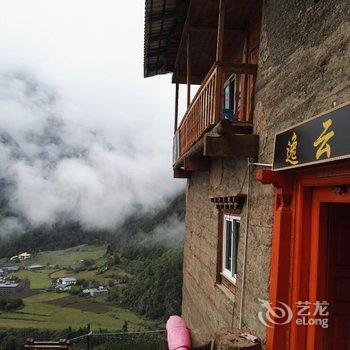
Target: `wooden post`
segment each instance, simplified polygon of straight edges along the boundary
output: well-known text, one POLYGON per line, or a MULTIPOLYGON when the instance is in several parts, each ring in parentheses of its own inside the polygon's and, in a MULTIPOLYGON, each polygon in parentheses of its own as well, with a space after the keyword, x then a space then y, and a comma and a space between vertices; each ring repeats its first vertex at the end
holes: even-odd
POLYGON ((191 66, 190 47, 190 32, 188 32, 187 41, 187 107, 189 107, 191 99, 191 66))
POLYGON ((223 78, 223 70, 221 66, 222 65, 217 65, 216 69, 216 73, 215 94, 215 107, 214 124, 217 124, 223 117, 223 88, 223 83, 224 85, 223 78))
POLYGON ((91 337, 90 333, 91 331, 91 327, 89 323, 87 326, 87 335, 88 333, 86 340, 86 348, 87 350, 91 350, 92 349, 91 344, 91 337))
POLYGON ((217 42, 216 61, 222 62, 223 58, 223 44, 224 36, 225 16, 225 0, 220 0, 219 5, 218 29, 217 36, 217 42))
MULTIPOLYGON (((241 103, 242 107, 240 113, 241 114, 237 116, 239 121, 249 121, 248 108, 249 101, 248 100, 248 93, 249 85, 248 74, 244 74, 243 76, 242 87, 242 93, 243 91, 241 103)), ((246 24, 244 32, 244 37, 243 58, 243 63, 248 63, 249 61, 249 26, 250 25, 246 24)))
POLYGON ((179 83, 176 83, 175 92, 175 113, 174 128, 174 132, 175 134, 177 129, 178 123, 178 110, 179 94, 179 83))

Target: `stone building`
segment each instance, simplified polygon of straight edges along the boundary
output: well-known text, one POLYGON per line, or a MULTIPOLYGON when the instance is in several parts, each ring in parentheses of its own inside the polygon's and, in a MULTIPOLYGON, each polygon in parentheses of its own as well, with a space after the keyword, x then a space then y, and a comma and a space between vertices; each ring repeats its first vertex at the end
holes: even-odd
POLYGON ((146 0, 144 77, 170 73, 175 87, 174 178, 187 178, 183 300, 182 313, 190 328, 212 333, 223 327, 247 330, 259 336, 269 349, 350 349, 350 193, 350 142, 350 4, 349 0, 179 0, 146 0), (187 112, 178 123, 179 84, 187 84, 187 112), (264 300, 281 309, 275 316, 264 300), (191 99, 192 85, 200 87, 191 99))

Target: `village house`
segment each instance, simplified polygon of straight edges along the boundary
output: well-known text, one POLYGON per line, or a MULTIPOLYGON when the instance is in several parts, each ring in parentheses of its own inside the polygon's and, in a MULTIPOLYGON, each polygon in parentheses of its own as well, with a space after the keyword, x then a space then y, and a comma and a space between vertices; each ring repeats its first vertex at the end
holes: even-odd
POLYGON ((92 297, 98 296, 101 295, 106 294, 108 293, 108 289, 103 286, 99 286, 98 288, 93 288, 85 289, 81 292, 85 295, 88 295, 92 297))
POLYGON ((24 252, 18 255, 12 256, 10 259, 10 261, 23 261, 29 259, 31 256, 32 255, 26 252, 24 252))
POLYGON ((67 291, 71 289, 71 286, 75 285, 77 281, 75 277, 70 276, 68 277, 62 277, 57 279, 56 284, 54 284, 54 289, 55 287, 56 291, 61 292, 67 291))
POLYGON ((75 277, 69 276, 71 277, 62 277, 58 279, 57 280, 57 284, 63 285, 66 286, 75 285, 77 281, 75 277))
POLYGON ((323 350, 350 349, 350 150, 349 146, 350 120, 350 5, 348 0, 182 0, 146 0, 145 21, 144 72, 145 78, 171 72, 175 91, 173 157, 173 177, 187 179, 186 200, 186 230, 184 250, 184 270, 182 315, 191 329, 212 333, 223 327, 246 330, 260 337, 268 350, 325 349, 323 350), (179 115, 180 84, 186 85, 187 109, 183 117, 179 115), (198 88, 193 97, 193 85, 198 88))
POLYGON ((0 295, 16 294, 16 293, 25 290, 23 289, 28 289, 30 286, 30 282, 27 280, 17 280, 7 279, 3 279, 1 280, 0 281, 0 295))
POLYGON ((25 268, 28 270, 40 270, 44 268, 44 266, 40 264, 33 264, 29 265, 25 268))
POLYGON ((20 254, 19 253, 18 257, 20 261, 26 260, 30 258, 31 256, 32 255, 26 252, 24 252, 20 254))
POLYGON ((6 267, 2 267, 2 268, 5 272, 6 273, 15 272, 19 271, 20 267, 18 266, 4 266, 6 267))
POLYGON ((14 294, 18 291, 19 287, 19 283, 18 282, 14 282, 6 281, 8 282, 4 282, 0 283, 0 295, 14 294))

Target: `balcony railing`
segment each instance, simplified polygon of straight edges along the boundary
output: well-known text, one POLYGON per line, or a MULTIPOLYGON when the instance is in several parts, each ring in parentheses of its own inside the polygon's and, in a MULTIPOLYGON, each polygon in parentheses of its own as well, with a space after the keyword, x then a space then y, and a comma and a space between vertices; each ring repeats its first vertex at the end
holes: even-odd
POLYGON ((174 135, 173 150, 173 159, 174 165, 204 134, 212 128, 224 118, 223 104, 224 100, 224 83, 234 72, 236 76, 235 83, 235 115, 233 116, 236 121, 248 122, 251 121, 251 111, 253 103, 253 95, 257 66, 250 64, 224 63, 215 62, 205 78, 191 103, 174 135))

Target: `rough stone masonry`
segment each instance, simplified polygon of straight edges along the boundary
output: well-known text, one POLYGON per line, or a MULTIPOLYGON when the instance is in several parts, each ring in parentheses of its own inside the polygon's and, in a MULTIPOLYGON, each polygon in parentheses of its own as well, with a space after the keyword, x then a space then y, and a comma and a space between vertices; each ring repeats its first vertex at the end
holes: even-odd
MULTIPOLYGON (((278 131, 330 109, 334 102, 339 105, 350 100, 350 0, 264 0, 259 63, 254 112, 254 132, 260 137, 259 162, 272 163, 274 135, 278 131)), ((208 197, 246 192, 247 188, 246 170, 248 161, 244 159, 216 159, 212 161, 210 172, 193 173, 187 184, 186 217, 186 228, 183 297, 183 314, 191 329, 212 333, 223 327, 238 327, 241 288, 245 227, 247 216, 246 208, 242 209, 241 232, 238 255, 238 269, 236 291, 232 293, 216 283, 216 274, 218 234, 218 213, 208 197)), ((251 188, 248 240, 246 282, 243 322, 243 328, 255 333, 264 341, 266 329, 258 320, 257 314, 260 310, 259 298, 268 300, 270 259, 273 219, 273 186, 258 184, 253 171, 250 182, 251 188)))

